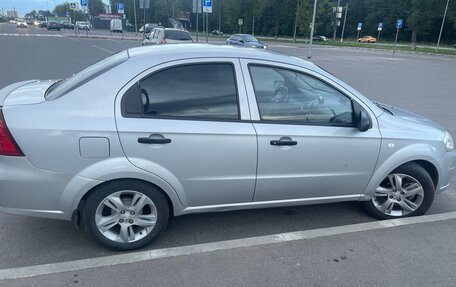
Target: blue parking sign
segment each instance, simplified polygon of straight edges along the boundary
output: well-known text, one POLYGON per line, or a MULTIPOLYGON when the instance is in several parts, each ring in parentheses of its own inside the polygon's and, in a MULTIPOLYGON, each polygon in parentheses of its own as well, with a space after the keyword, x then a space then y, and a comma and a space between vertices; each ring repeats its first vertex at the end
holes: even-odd
POLYGON ((203 0, 203 12, 208 13, 212 13, 212 0, 203 0))
POLYGON ((359 32, 362 28, 362 24, 360 21, 357 26, 357 29, 359 32))
POLYGON ((396 23, 396 27, 397 29, 401 29, 403 25, 403 20, 402 19, 398 19, 396 23))
POLYGON ((124 3, 117 3, 117 9, 119 14, 123 14, 124 12, 124 3))
POLYGON ((81 7, 87 7, 88 5, 88 0, 80 0, 80 3, 81 7))

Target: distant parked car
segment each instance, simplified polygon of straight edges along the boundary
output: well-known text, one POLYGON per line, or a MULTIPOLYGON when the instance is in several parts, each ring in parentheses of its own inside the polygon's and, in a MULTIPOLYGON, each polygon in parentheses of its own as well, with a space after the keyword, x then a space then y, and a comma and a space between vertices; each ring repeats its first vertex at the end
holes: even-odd
POLYGON ((148 23, 146 24, 139 29, 138 32, 143 33, 149 33, 155 28, 159 27, 159 25, 155 23, 148 23))
POLYGON ((145 34, 142 45, 150 45, 167 44, 188 43, 192 43, 193 40, 189 32, 183 30, 170 28, 164 28, 160 27, 152 30, 149 34, 145 34))
POLYGON ((74 24, 73 24, 69 21, 61 21, 60 23, 60 27, 63 29, 74 29, 74 24))
POLYGON ((317 35, 319 36, 315 36, 311 39, 313 39, 313 41, 324 41, 324 42, 328 40, 325 36, 317 35))
POLYGON ((41 28, 47 28, 49 22, 47 21, 41 21, 40 25, 38 26, 41 28))
POLYGON ((28 28, 28 25, 26 21, 17 21, 17 28, 28 28))
POLYGON ((218 30, 214 30, 210 33, 213 35, 217 35, 222 36, 223 34, 223 32, 218 30))
POLYGON ((52 21, 48 22, 47 26, 47 30, 56 30, 60 31, 61 29, 60 23, 59 23, 55 21, 52 21))
POLYGON ((248 47, 257 48, 261 48, 266 49, 267 45, 262 43, 259 41, 253 36, 249 34, 235 34, 226 40, 226 44, 229 45, 238 45, 248 47))
POLYGON ((377 39, 371 36, 365 36, 363 37, 358 39, 358 42, 363 43, 376 43, 377 39))
POLYGON ((89 22, 87 21, 77 21, 76 24, 77 29, 82 30, 88 30, 86 31, 90 30, 91 26, 89 22))

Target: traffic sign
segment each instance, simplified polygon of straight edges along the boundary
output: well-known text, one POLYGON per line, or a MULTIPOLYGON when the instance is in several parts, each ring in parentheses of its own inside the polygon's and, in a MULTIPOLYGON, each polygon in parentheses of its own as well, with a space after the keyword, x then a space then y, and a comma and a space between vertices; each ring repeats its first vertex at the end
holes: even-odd
POLYGON ((117 3, 117 10, 119 14, 124 14, 124 3, 117 3))
POLYGON ((88 0, 80 0, 80 3, 81 7, 87 7, 88 5, 88 0))
POLYGON ((360 21, 357 26, 357 29, 359 32, 362 28, 362 24, 360 21))
POLYGON ((243 25, 243 19, 238 19, 238 24, 239 26, 243 25))
POLYGON ((70 12, 67 11, 66 13, 66 17, 70 17, 70 12))
POLYGON ((378 31, 382 31, 383 25, 383 23, 381 22, 379 23, 378 24, 378 31))
POLYGON ((396 23, 396 27, 397 29, 401 29, 403 25, 403 20, 402 19, 398 19, 396 23))
POLYGON ((203 12, 208 13, 212 13, 212 0, 203 0, 203 12))
POLYGON ((74 2, 70 3, 69 2, 69 6, 70 10, 76 10, 77 8, 77 4, 74 2))

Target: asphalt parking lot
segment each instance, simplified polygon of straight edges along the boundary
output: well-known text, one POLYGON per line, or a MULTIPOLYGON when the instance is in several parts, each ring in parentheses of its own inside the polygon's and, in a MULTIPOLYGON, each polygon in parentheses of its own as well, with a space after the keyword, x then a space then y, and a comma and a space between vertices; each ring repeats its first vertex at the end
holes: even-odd
MULTIPOLYGON (((169 258, 146 265, 139 263, 89 270, 84 272, 40 277, 36 282, 33 278, 0 282, 0 286, 77 286, 112 286, 112 282, 99 280, 95 285, 98 270, 106 276, 119 274, 123 279, 113 286, 130 285, 148 286, 146 279, 153 275, 153 284, 208 286, 221 285, 260 285, 264 286, 281 285, 341 285, 410 286, 414 285, 429 286, 432 282, 417 279, 441 277, 434 285, 451 286, 454 281, 456 249, 447 241, 452 241, 456 234, 454 221, 402 227, 405 233, 415 238, 416 254, 411 251, 402 257, 389 249, 378 259, 379 265, 372 258, 369 250, 373 247, 387 249, 386 241, 398 242, 395 248, 405 250, 408 244, 400 239, 400 229, 384 234, 382 230, 363 232, 359 237, 353 234, 287 243, 220 252, 209 258, 205 254, 180 258, 169 258), (397 284, 389 279, 384 281, 371 269, 393 270, 385 264, 390 260, 413 273, 414 280, 397 284), (373 274, 372 280, 362 281, 360 277, 337 280, 328 280, 345 271, 354 273, 373 274), (182 278, 195 281, 188 284, 181 280, 166 281, 171 269, 182 270, 182 278), (277 267, 289 272, 276 272, 276 279, 268 281, 259 278, 259 274, 266 274, 277 267), (328 267, 326 259, 332 260, 346 256, 353 265, 346 263, 328 267), (129 270, 141 274, 152 272, 148 276, 128 282, 129 270), (205 280, 189 275, 190 271, 207 275, 205 280), (304 271, 291 268, 297 264, 310 264, 304 271), (440 267, 439 273, 431 274, 429 266, 440 267), (251 278, 241 267, 251 266, 251 278), (219 279, 208 277, 208 273, 221 274, 219 279), (343 250, 336 250, 341 242, 347 247, 343 250), (356 256, 348 256, 350 249, 357 251, 356 256), (421 260, 421 262, 407 265, 403 262, 421 260), (224 263, 232 272, 222 271, 224 263), (194 263, 199 267, 185 269, 194 263), (239 279, 228 282, 228 276, 239 279), (415 272, 418 267, 427 272, 415 272), (363 260, 371 267, 362 266, 363 260), (310 252, 302 254, 303 247, 310 252), (295 257, 306 258, 298 262, 295 257), (304 277, 309 284, 302 284, 304 277), (416 238, 427 238, 418 242, 416 238), (427 247, 431 249, 420 254, 427 247), (241 258, 251 258, 242 262, 241 258)), ((393 59, 390 51, 383 51, 315 46, 311 61, 348 83, 372 100, 397 106, 427 117, 442 125, 456 137, 456 123, 454 115, 456 104, 456 57, 405 53, 397 53, 393 59)), ((323 205, 190 215, 173 219, 163 236, 142 251, 294 232, 373 222, 357 202, 323 205)), ((62 32, 33 28, 18 30, 14 25, 4 24, 0 26, 0 88, 15 82, 28 79, 54 79, 67 77, 87 66, 116 52, 141 45, 137 40, 77 38, 62 32)), ((4 269, 102 257, 117 254, 97 246, 68 222, 0 214, 0 255, 0 271, 4 269)), ((437 196, 429 214, 440 214, 456 211, 456 178, 453 177, 450 188, 437 196)), ((304 58, 308 57, 308 48, 303 45, 270 44, 269 49, 304 58)), ((398 279, 401 274, 395 268, 392 273, 398 279)))

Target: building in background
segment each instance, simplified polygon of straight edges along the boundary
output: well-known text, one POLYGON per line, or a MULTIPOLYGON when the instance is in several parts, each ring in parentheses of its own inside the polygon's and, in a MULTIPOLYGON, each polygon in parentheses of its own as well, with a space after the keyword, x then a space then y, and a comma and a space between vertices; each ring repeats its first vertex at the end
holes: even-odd
POLYGON ((11 19, 15 18, 18 18, 18 14, 17 11, 13 10, 15 11, 7 11, 7 18, 11 19))

